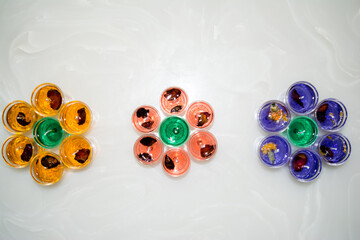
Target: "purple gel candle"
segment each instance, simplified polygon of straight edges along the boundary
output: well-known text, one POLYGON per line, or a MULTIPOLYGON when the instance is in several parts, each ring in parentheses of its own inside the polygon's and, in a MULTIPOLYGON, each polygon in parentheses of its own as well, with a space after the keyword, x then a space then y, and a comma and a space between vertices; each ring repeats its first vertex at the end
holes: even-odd
POLYGON ((281 102, 276 100, 272 100, 265 103, 260 109, 258 115, 258 121, 261 127, 265 130, 271 132, 278 132, 283 131, 287 128, 289 124, 291 119, 291 115, 290 112, 283 102, 281 102))
POLYGON ((303 115, 311 113, 316 107, 319 97, 318 93, 315 87, 311 84, 307 82, 301 81, 302 82, 297 82, 290 86, 290 87, 287 92, 286 97, 286 102, 288 106, 289 106, 291 110, 300 115, 303 115))
POLYGON ((326 131, 336 131, 341 129, 345 123, 347 119, 347 112, 346 108, 343 103, 335 99, 331 98, 323 100, 321 103, 320 102, 315 112, 315 119, 318 124, 320 128, 326 131))
POLYGON ((344 163, 349 157, 351 152, 351 146, 349 141, 346 137, 341 134, 336 133, 332 133, 324 136, 320 139, 317 149, 321 157, 327 164, 332 165, 340 165, 344 163))
POLYGON ((267 166, 277 168, 275 167, 280 167, 286 164, 288 161, 291 154, 291 147, 289 142, 284 138, 280 136, 275 135, 271 135, 263 139, 259 146, 259 156, 260 158, 267 166))
POLYGON ((303 182, 308 182, 313 180, 318 177, 321 171, 322 167, 322 163, 320 158, 319 155, 312 151, 307 149, 301 149, 295 152, 294 152, 290 159, 289 168, 290 172, 298 181, 303 182))

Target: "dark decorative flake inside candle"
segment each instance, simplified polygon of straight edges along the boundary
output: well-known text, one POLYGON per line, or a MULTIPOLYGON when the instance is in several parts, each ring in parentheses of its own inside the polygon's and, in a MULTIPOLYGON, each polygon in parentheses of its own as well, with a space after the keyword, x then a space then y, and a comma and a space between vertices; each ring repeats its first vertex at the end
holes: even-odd
POLYGON ((48 169, 54 168, 58 166, 59 164, 60 166, 60 162, 55 157, 48 155, 44 156, 41 160, 41 165, 48 169))
POLYGON ((175 107, 171 109, 171 113, 177 112, 181 111, 183 107, 179 105, 177 106, 175 106, 175 107))
POLYGON ((298 93, 294 88, 291 93, 291 98, 298 104, 299 104, 303 109, 304 105, 299 94, 298 93))
POLYGON ((165 157, 165 167, 170 170, 173 170, 175 166, 173 161, 167 154, 165 157))
POLYGON ((31 144, 26 144, 23 152, 21 156, 21 159, 24 161, 28 162, 31 158, 33 153, 33 149, 31 144))
POLYGON ((207 158, 211 156, 213 153, 215 149, 214 145, 211 145, 207 144, 203 146, 202 145, 200 152, 201 150, 201 155, 203 158, 207 158))
POLYGON ((210 113, 206 112, 202 112, 196 117, 198 117, 198 121, 197 126, 201 127, 202 126, 208 122, 210 115, 210 113))
POLYGON ((171 101, 175 100, 180 97, 181 93, 182 92, 178 89, 175 88, 167 90, 165 94, 164 93, 164 97, 169 101, 171 101))
POLYGON ((78 118, 78 125, 83 125, 85 123, 86 119, 86 113, 85 108, 82 108, 77 110, 78 118))
POLYGON ((50 107, 55 110, 58 110, 60 107, 62 103, 62 97, 59 91, 52 89, 47 92, 47 97, 50 98, 50 107))
POLYGON ((77 151, 75 155, 75 160, 82 164, 85 163, 85 162, 88 158, 90 154, 90 150, 88 149, 81 149, 77 151))
POLYGON ((320 148, 320 152, 323 156, 333 158, 334 156, 334 154, 332 150, 328 147, 324 145, 321 145, 320 148))
POLYGON ((328 108, 328 104, 323 104, 318 110, 316 114, 317 114, 317 117, 318 121, 323 122, 326 120, 326 112, 328 108))
POLYGON ((296 172, 298 172, 302 170, 303 168, 307 163, 307 156, 303 153, 298 153, 300 154, 296 155, 293 161, 293 167, 296 172))
POLYGON ((151 129, 153 124, 154 124, 154 121, 149 121, 142 123, 141 126, 147 129, 151 129))
POLYGON ((148 116, 149 112, 150 111, 144 108, 140 108, 138 109, 136 114, 138 118, 146 118, 148 116))
POLYGON ((140 142, 142 145, 150 147, 151 146, 156 142, 158 141, 154 138, 152 137, 145 137, 141 139, 140 142))
POLYGON ((152 156, 148 153, 142 153, 138 155, 139 158, 144 161, 149 162, 153 161, 152 156))
POLYGON ((16 119, 18 123, 22 126, 26 126, 30 124, 32 122, 30 121, 26 121, 26 117, 24 113, 23 112, 19 112, 16 119))

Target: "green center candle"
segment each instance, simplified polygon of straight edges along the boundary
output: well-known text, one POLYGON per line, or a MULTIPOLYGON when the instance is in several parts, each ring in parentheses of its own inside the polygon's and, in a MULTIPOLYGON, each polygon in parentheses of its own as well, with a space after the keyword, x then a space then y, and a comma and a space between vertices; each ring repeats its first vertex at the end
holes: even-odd
POLYGON ((188 139, 190 132, 189 126, 188 125, 185 120, 179 117, 173 116, 174 117, 169 117, 167 118, 161 123, 160 128, 159 134, 161 139, 165 144, 173 146, 179 146, 185 143, 188 139))
POLYGON ((35 140, 41 147, 48 148, 53 148, 59 145, 62 141, 66 134, 62 128, 61 127, 58 121, 52 118, 47 117, 42 119, 37 122, 36 123, 34 127, 33 134, 35 140))
POLYGON ((316 141, 318 134, 318 128, 316 124, 311 118, 303 116, 296 118, 292 120, 287 131, 288 138, 293 145, 300 147, 306 147, 311 145, 316 141))

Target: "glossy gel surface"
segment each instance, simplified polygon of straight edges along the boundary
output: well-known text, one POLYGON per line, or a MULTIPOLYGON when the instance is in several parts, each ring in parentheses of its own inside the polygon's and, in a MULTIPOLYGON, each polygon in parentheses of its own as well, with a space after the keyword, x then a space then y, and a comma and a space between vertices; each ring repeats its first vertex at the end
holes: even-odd
POLYGON ((303 116, 301 116, 292 120, 287 131, 287 135, 290 142, 296 146, 301 147, 306 147, 311 145, 316 141, 318 134, 318 129, 316 124, 311 118, 303 116))
POLYGON ((35 140, 41 147, 48 148, 53 148, 59 145, 62 141, 66 134, 61 127, 59 123, 56 119, 50 118, 47 117, 40 120, 36 123, 34 127, 33 134, 35 140))
POLYGON ((190 132, 189 126, 188 125, 185 120, 179 117, 174 116, 166 118, 162 123, 161 123, 159 132, 161 140, 166 144, 168 145, 175 146, 180 146, 184 144, 188 139, 190 132))
POLYGON ((318 177, 321 171, 322 167, 322 163, 320 158, 319 155, 314 152, 310 150, 305 149, 301 149, 297 151, 291 156, 291 157, 289 165, 289 169, 291 174, 299 181, 304 182, 308 182, 313 180, 318 177))
POLYGON ((295 82, 289 89, 286 97, 287 103, 291 110, 298 114, 307 114, 313 111, 315 108, 318 102, 318 97, 319 99, 318 93, 315 87, 311 84, 307 82, 295 82))
POLYGON ((340 130, 345 123, 347 119, 347 111, 345 106, 339 101, 335 99, 326 99, 319 104, 315 112, 315 118, 320 128, 326 131, 335 131, 340 130))
POLYGON ((351 152, 351 146, 349 140, 344 136, 340 134, 334 133, 330 134, 328 134, 322 137, 319 142, 318 147, 318 151, 323 160, 330 165, 340 165, 344 163, 349 157, 351 152))
POLYGON ((267 166, 272 167, 280 167, 286 164, 289 160, 291 153, 291 147, 289 141, 284 138, 280 136, 274 135, 267 137, 263 139, 259 146, 259 156, 262 162, 266 164, 267 166))
POLYGON ((280 132, 286 129, 289 124, 291 119, 291 115, 290 112, 283 102, 282 104, 282 102, 275 100, 271 100, 273 101, 266 102, 260 109, 258 115, 258 121, 261 127, 265 130, 271 132, 280 132), (277 110, 272 112, 271 109, 272 104, 276 104, 277 110))

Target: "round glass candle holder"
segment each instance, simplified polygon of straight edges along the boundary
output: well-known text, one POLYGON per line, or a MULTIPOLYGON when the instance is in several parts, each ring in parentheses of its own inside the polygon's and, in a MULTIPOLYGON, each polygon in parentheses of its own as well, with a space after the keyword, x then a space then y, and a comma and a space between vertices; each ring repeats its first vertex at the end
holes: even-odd
POLYGON ((300 115, 305 115, 310 113, 313 112, 317 105, 319 98, 318 92, 314 86, 308 82, 302 81, 294 83, 290 86, 286 94, 286 103, 290 108, 291 110, 300 115))
POLYGON ((50 185, 55 183, 59 181, 62 176, 63 172, 63 165, 58 155, 54 154, 55 153, 45 151, 40 153, 35 156, 31 162, 30 167, 30 171, 33 178, 37 183, 44 185, 50 185))
POLYGON ((64 102, 64 97, 63 93, 59 87, 53 84, 49 83, 44 83, 35 88, 32 94, 31 99, 31 103, 34 109, 39 115, 46 116, 52 116, 56 115, 59 111, 64 102))
POLYGON ((30 130, 31 130, 37 119, 37 116, 34 110, 31 105, 23 101, 17 100, 18 101, 14 101, 7 105, 3 111, 2 115, 2 119, 4 127, 10 132, 13 133, 24 133, 30 130))
POLYGON ((53 148, 59 145, 62 141, 66 134, 56 119, 48 117, 39 120, 35 125, 33 131, 34 140, 35 140, 37 144, 44 148, 53 148))
POLYGON ((173 116, 171 116, 162 121, 160 125, 160 132, 159 130, 160 137, 163 142, 168 145, 175 146, 180 146, 182 145, 188 140, 190 132, 190 129, 188 125, 185 120, 179 117, 173 116))
POLYGON ((289 166, 290 173, 299 181, 302 182, 309 182, 313 180, 318 177, 321 171, 322 167, 322 163, 320 158, 318 154, 310 150, 306 149, 301 149, 295 152, 294 152, 290 159, 289 166))
POLYGON ((183 175, 184 173, 188 171, 190 164, 190 159, 188 155, 183 149, 179 148, 175 148, 168 150, 165 154, 163 158, 163 167, 166 172, 170 175, 175 177, 183 175))
POLYGON ((272 135, 264 138, 261 142, 258 149, 259 155, 260 160, 266 165, 273 168, 277 168, 282 166, 286 164, 289 160, 291 155, 291 147, 289 141, 284 138, 280 136, 276 135, 272 135))
POLYGON ((349 157, 351 153, 351 145, 349 141, 344 135, 337 133, 332 133, 324 136, 320 139, 317 147, 318 153, 319 151, 320 156, 327 164, 335 166, 343 164, 349 157))
POLYGON ((191 126, 195 128, 205 128, 211 125, 212 122, 214 118, 214 112, 211 106, 207 103, 202 101, 197 101, 199 102, 195 102, 190 105, 187 111, 186 118, 190 126, 191 126))
POLYGON ((59 152, 61 160, 66 167, 73 169, 79 169, 84 167, 89 164, 92 158, 93 154, 93 150, 91 142, 86 138, 82 136, 78 135, 73 135, 68 137, 61 143, 59 152))
POLYGON ((162 93, 161 100, 160 100, 162 108, 166 113, 171 114, 180 114, 185 111, 188 101, 187 94, 180 88, 176 87, 172 87, 167 89, 162 93))
POLYGON ((340 130, 344 125, 346 123, 347 117, 347 110, 344 104, 337 100, 332 98, 328 98, 330 99, 326 99, 319 103, 318 107, 317 107, 314 116, 315 114, 315 119, 321 129, 332 132, 340 130))
POLYGON ((288 126, 291 120, 291 116, 290 112, 283 102, 282 104, 282 102, 275 100, 274 100, 266 102, 263 106, 262 105, 258 113, 258 121, 260 126, 265 130, 271 132, 280 132, 285 130, 288 126))
POLYGON ((311 145, 316 141, 318 134, 318 129, 316 123, 310 118, 305 116, 301 116, 292 120, 287 130, 287 135, 290 142, 296 146, 301 147, 307 147, 311 145))
POLYGON ((150 106, 141 106, 135 110, 132 116, 132 123, 135 128, 136 129, 141 132, 146 133, 151 132, 158 128, 158 127, 160 123, 160 117, 158 112, 154 107, 150 106))
POLYGON ((22 135, 14 135, 6 139, 2 147, 2 156, 5 162, 10 166, 16 168, 21 168, 25 167, 29 165, 31 159, 35 156, 36 152, 36 146, 34 142, 34 141, 27 137, 22 135))
POLYGON ((163 151, 163 145, 160 139, 153 134, 146 134, 137 139, 137 141, 135 142, 133 151, 136 158, 138 160, 142 163, 148 165, 148 164, 152 164, 158 161, 162 155, 163 151))
POLYGON ((191 136, 188 142, 188 148, 191 155, 198 160, 208 160, 214 156, 216 152, 217 148, 217 143, 216 139, 211 133, 204 131, 198 131, 191 135, 191 136))
POLYGON ((63 106, 59 114, 59 121, 62 128, 67 132, 71 134, 81 134, 85 132, 90 128, 92 121, 92 114, 90 108, 84 103, 80 101, 71 101, 63 106))

